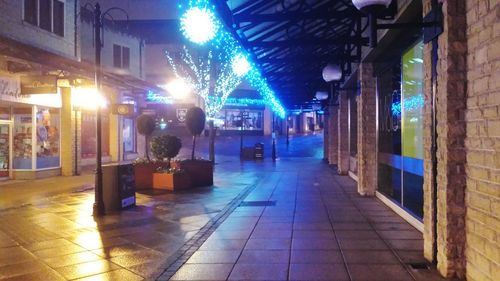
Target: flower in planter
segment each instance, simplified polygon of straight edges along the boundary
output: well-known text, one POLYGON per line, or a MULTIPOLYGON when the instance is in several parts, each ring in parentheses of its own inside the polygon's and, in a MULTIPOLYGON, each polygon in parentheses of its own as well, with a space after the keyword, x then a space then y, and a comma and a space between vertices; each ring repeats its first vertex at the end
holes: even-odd
POLYGON ((181 174, 185 173, 185 171, 184 169, 174 168, 161 168, 161 167, 157 169, 157 173, 161 173, 174 174, 181 174))

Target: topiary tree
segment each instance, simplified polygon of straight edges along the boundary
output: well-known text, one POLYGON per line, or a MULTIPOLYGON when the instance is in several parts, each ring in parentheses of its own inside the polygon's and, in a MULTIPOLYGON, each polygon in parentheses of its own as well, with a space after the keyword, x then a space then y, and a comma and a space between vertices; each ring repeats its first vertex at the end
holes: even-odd
POLYGON ((200 135, 203 131, 205 126, 206 117, 204 112, 201 108, 197 107, 192 107, 187 111, 186 116, 186 125, 189 131, 193 136, 192 156, 192 160, 194 160, 195 144, 196 140, 196 136, 200 135))
POLYGON ((176 156, 177 156, 182 146, 181 140, 178 137, 169 135, 158 136, 153 138, 151 145, 151 150, 153 154, 158 160, 162 160, 166 158, 168 159, 168 168, 170 168, 170 160, 176 156))
POLYGON ((145 136, 145 151, 146 157, 149 161, 150 160, 149 155, 149 138, 154 131, 156 126, 153 116, 146 114, 142 114, 136 118, 136 125, 138 133, 145 136))

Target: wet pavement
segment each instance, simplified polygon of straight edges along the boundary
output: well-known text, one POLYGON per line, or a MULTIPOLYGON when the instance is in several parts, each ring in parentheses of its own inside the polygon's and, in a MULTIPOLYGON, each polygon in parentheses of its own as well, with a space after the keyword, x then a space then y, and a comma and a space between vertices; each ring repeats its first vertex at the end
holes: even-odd
MULTIPOLYGON (((266 146, 266 160, 241 162, 236 155, 239 151, 239 138, 218 138, 214 187, 200 188, 178 193, 163 192, 145 192, 137 194, 137 208, 95 219, 91 217, 94 192, 86 188, 67 188, 57 194, 44 192, 24 198, 18 198, 9 204, 9 198, 1 198, 8 208, 0 208, 0 280, 276 280, 440 280, 432 270, 415 270, 408 263, 422 263, 422 235, 376 199, 359 197, 356 192, 355 183, 347 177, 336 176, 322 160, 321 135, 291 137, 288 148, 282 137, 277 144, 279 159, 274 163, 266 146)), ((44 188, 39 181, 27 181, 18 186, 18 190, 44 188)), ((200 150, 204 151, 207 140, 200 140, 200 150)), ((252 144, 260 138, 245 138, 252 144)), ((13 192, 7 183, 0 187, 13 192)), ((181 154, 189 153, 189 148, 185 146, 181 154)), ((270 139, 261 139, 266 143, 270 144, 270 139)))

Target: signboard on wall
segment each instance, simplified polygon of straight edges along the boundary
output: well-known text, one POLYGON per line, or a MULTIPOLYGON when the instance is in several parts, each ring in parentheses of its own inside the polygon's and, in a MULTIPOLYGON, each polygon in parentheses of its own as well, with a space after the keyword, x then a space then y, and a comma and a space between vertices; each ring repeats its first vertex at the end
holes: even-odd
POLYGON ((134 114, 134 104, 113 104, 112 107, 112 113, 117 115, 128 116, 133 116, 134 114))
POLYGON ((0 74, 0 101, 14 102, 28 104, 37 105, 60 108, 62 104, 60 93, 56 91, 49 94, 23 95, 21 93, 20 78, 15 76, 0 74))
POLYGON ((21 95, 42 94, 48 94, 57 92, 57 77, 48 75, 37 75, 33 76, 21 76, 21 95))

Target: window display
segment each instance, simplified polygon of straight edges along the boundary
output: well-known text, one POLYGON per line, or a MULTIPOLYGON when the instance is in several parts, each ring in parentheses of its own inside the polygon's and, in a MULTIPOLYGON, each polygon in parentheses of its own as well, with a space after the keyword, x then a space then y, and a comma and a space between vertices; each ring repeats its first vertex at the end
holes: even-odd
POLYGON ((378 190, 396 202, 417 218, 422 219, 423 215, 423 109, 424 102, 423 91, 423 43, 420 41, 403 53, 400 59, 385 66, 379 66, 377 73, 377 85, 379 114, 378 143, 378 186, 378 190))
POLYGON ((134 119, 130 118, 124 118, 123 121, 123 139, 124 151, 127 152, 134 152, 136 151, 135 138, 135 128, 134 119))
POLYGON ((13 158, 13 169, 32 169, 32 108, 30 107, 28 108, 14 108, 14 115, 13 158))
POLYGON ((58 109, 51 109, 38 107, 36 114, 36 132, 37 146, 36 151, 37 155, 36 168, 39 169, 55 167, 60 167, 59 152, 59 144, 60 140, 59 131, 59 125, 60 121, 58 109))
POLYGON ((9 176, 9 125, 7 124, 0 124, 0 178, 7 177, 9 176))
POLYGON ((223 129, 230 130, 240 130, 241 126, 241 118, 243 115, 243 130, 263 130, 263 120, 262 115, 263 115, 262 111, 250 110, 229 109, 225 111, 225 123, 223 129))

